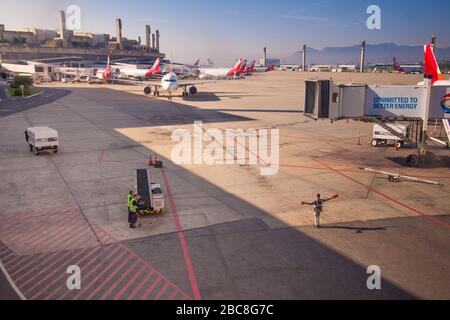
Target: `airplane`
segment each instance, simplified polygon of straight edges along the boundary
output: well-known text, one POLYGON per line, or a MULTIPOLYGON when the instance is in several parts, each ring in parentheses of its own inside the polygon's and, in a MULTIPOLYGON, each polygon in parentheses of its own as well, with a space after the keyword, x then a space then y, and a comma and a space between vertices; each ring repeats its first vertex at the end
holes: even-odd
POLYGON ((162 70, 162 73, 166 73, 173 72, 177 74, 180 78, 185 78, 193 76, 197 76, 200 62, 199 58, 194 64, 190 65, 189 64, 173 63, 172 61, 168 61, 164 66, 162 70))
POLYGON ((148 70, 144 69, 122 68, 118 68, 118 76, 121 77, 131 78, 138 79, 148 79, 157 74, 160 73, 160 69, 161 61, 159 57, 155 62, 153 66, 148 70))
MULTIPOLYGON (((444 76, 441 72, 436 58, 432 46, 428 44, 424 46, 424 75, 431 75, 432 79, 432 86, 450 86, 450 80, 446 80, 444 76)), ((423 83, 418 84, 424 84, 423 83)))
POLYGON ((159 96, 161 91, 168 93, 168 99, 172 101, 172 93, 177 91, 179 88, 183 88, 182 96, 195 95, 198 91, 196 85, 208 83, 214 83, 214 81, 179 81, 176 73, 170 72, 161 79, 161 82, 147 82, 144 90, 144 94, 148 96, 152 93, 152 85, 154 88, 153 92, 154 96, 159 96))
POLYGON ((265 72, 270 72, 275 70, 275 64, 271 64, 273 65, 268 66, 265 72))
POLYGON ((240 74, 242 71, 243 60, 239 59, 236 63, 231 69, 227 68, 199 68, 199 79, 213 78, 217 79, 224 78, 236 78, 236 76, 240 74))
POLYGON ((414 74, 422 73, 423 71, 423 67, 420 65, 401 65, 398 63, 396 58, 394 56, 393 61, 393 69, 394 71, 399 73, 414 74))
POLYGON ((248 60, 244 59, 238 71, 238 75, 240 75, 244 73, 247 67, 247 61, 248 60))
POLYGON ((250 75, 254 73, 255 71, 255 66, 256 62, 254 59, 251 64, 245 68, 246 69, 242 72, 246 75, 250 75))
POLYGON ((112 79, 113 73, 111 69, 110 58, 110 56, 108 56, 107 65, 106 69, 97 69, 94 76, 88 76, 87 78, 87 82, 92 84, 95 83, 105 83, 112 79))
POLYGON ((270 72, 275 70, 275 64, 271 64, 273 65, 270 65, 266 67, 258 67, 254 68, 254 72, 260 72, 258 73, 265 72, 270 72))

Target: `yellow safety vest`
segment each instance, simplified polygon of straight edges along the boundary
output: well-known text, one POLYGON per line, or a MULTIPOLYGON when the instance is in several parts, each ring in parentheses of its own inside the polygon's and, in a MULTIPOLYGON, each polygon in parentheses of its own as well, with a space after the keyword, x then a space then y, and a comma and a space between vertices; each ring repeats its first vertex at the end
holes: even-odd
POLYGON ((131 206, 132 200, 133 202, 133 197, 130 195, 128 195, 128 208, 132 207, 131 206))
MULTIPOLYGON (((137 213, 138 207, 139 206, 132 204, 136 201, 134 200, 132 200, 130 206, 130 211, 134 213, 137 213)), ((136 202, 137 204, 137 201, 136 202)))

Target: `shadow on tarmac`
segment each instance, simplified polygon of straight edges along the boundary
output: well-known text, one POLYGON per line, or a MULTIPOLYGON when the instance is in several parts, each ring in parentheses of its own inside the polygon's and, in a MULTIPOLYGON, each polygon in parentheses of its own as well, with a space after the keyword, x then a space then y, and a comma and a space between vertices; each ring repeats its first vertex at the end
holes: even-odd
MULTIPOLYGON (((367 289, 366 282, 368 277, 365 266, 361 265, 303 233, 279 221, 268 213, 181 167, 176 167, 176 171, 167 170, 169 182, 174 178, 186 180, 196 189, 221 202, 242 216, 241 221, 219 224, 184 231, 191 257, 200 287, 203 299, 414 299, 414 296, 387 280, 383 279, 383 290, 373 291, 367 289), (284 225, 275 229, 270 227, 263 221, 272 221, 277 225, 284 225)), ((200 120, 206 123, 223 122, 248 121, 253 119, 231 115, 214 110, 205 110, 181 104, 177 102, 171 102, 124 94, 112 94, 109 90, 107 95, 99 101, 103 105, 108 105, 108 99, 114 105, 123 100, 123 104, 114 108, 147 122, 141 127, 164 126, 193 123, 200 120)), ((186 291, 190 290, 186 271, 180 272, 185 263, 180 246, 178 233, 174 233, 126 241, 126 245, 137 252, 159 270, 165 270, 168 277, 183 285, 186 291)), ((176 204, 179 211, 193 209, 179 199, 176 204)), ((383 231, 385 228, 355 228, 355 230, 372 231, 383 231)), ((159 155, 164 164, 169 164, 170 160, 159 155)), ((202 208, 207 222, 208 208, 202 208)), ((171 189, 175 194, 177 188, 171 185, 171 189)), ((109 123, 112 129, 117 129, 113 123, 109 123)), ((132 144, 137 143, 125 136, 132 144)))

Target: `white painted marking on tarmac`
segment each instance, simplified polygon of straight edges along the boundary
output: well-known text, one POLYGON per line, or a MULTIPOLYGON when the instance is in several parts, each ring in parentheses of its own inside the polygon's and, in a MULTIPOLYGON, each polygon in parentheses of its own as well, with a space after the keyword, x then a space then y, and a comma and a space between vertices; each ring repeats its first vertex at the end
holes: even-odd
POLYGON ((0 268, 11 286, 18 296, 23 300, 27 300, 26 298, 20 290, 16 285, 5 268, 2 262, 0 260, 0 268))

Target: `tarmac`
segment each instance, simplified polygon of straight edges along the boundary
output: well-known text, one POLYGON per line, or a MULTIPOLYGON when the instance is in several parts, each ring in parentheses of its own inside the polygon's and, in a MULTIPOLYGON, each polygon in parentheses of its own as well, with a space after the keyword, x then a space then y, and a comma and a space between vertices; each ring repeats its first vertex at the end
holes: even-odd
MULTIPOLYGON (((198 95, 187 97, 176 96, 171 103, 164 97, 145 97, 142 87, 111 85, 102 86, 49 84, 41 96, 27 100, 25 109, 22 101, 0 101, 0 258, 11 277, 27 299, 410 299, 449 299, 450 159, 448 150, 434 145, 429 146, 439 161, 425 168, 408 168, 403 159, 416 151, 411 148, 396 150, 391 146, 375 148, 370 145, 372 124, 353 121, 315 121, 301 114, 304 102, 304 79, 311 76, 330 77, 345 82, 383 84, 412 84, 421 81, 420 76, 393 74, 316 74, 296 72, 273 72, 235 81, 221 81, 200 86, 198 95), (233 164, 225 165, 188 164, 178 165, 172 162, 172 152, 177 143, 170 139, 175 129, 193 130, 194 121, 202 121, 204 129, 279 129, 280 135, 278 174, 264 177, 259 172, 264 165, 233 164), (134 169, 148 167, 149 156, 157 154, 164 163, 164 169, 150 169, 154 180, 162 184, 166 197, 167 214, 143 219, 139 228, 132 230, 127 223, 126 195, 134 186, 134 169), (57 154, 36 156, 28 151, 23 132, 29 126, 49 126, 59 131, 61 151, 57 154), (321 229, 314 229, 312 208, 299 206, 302 200, 312 201, 318 191, 325 197, 340 194, 340 199, 326 204, 321 229), (361 171, 362 166, 439 181, 440 186, 409 182, 390 183, 385 176, 361 171), (71 265, 80 265, 84 289, 72 291, 66 287, 67 269, 71 265), (380 266, 382 274, 382 290, 367 289, 367 266, 380 266)), ((234 153, 226 143, 224 151, 234 153)))

